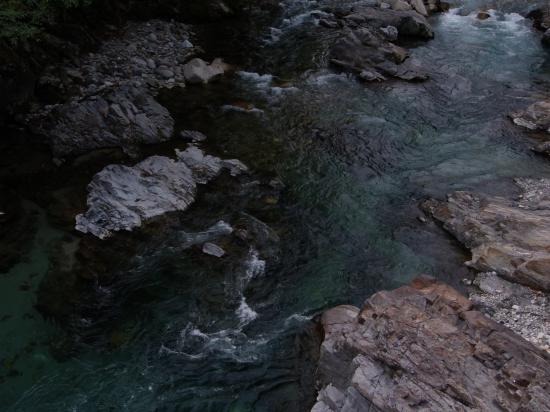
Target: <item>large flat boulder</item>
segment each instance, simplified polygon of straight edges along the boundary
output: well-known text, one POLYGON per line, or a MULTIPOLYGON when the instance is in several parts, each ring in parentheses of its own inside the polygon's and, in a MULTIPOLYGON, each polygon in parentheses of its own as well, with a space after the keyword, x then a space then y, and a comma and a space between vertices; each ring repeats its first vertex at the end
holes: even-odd
POLYGON ((360 411, 537 411, 550 409, 550 356, 501 325, 473 309, 470 301, 453 288, 428 277, 419 277, 407 286, 391 291, 382 291, 372 296, 361 309, 350 306, 339 306, 324 313, 321 320, 325 336, 322 344, 317 377, 320 390, 313 412, 360 411))
POLYGON ((152 156, 131 167, 122 165, 109 165, 96 175, 88 186, 87 211, 77 216, 75 229, 83 233, 89 233, 101 239, 105 239, 117 231, 130 231, 152 218, 173 211, 184 211, 194 202, 198 185, 207 183, 215 177, 224 169, 228 169, 232 176, 246 170, 246 166, 237 160, 224 160, 205 154, 196 147, 192 146, 182 152, 177 152, 176 160, 163 156, 152 156))
POLYGON ((460 191, 449 194, 446 201, 430 200, 423 203, 424 210, 434 218, 442 223, 444 228, 454 236, 472 252, 472 259, 466 264, 480 271, 494 271, 508 280, 544 291, 550 291, 550 179, 516 179, 516 183, 524 190, 519 200, 460 191))

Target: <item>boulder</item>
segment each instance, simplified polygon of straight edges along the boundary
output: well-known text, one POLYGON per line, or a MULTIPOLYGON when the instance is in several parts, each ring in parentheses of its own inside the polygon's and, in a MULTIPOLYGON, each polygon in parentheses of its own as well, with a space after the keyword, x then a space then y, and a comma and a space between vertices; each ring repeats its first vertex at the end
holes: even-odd
POLYGON ((373 30, 363 27, 353 30, 348 28, 343 36, 333 46, 330 52, 331 63, 345 70, 354 72, 362 79, 368 81, 377 81, 384 80, 386 76, 400 78, 405 80, 426 79, 427 75, 421 72, 419 67, 414 75, 411 66, 400 67, 409 56, 406 50, 386 40, 380 29, 373 30))
POLYGON ((162 156, 152 156, 132 167, 121 165, 110 165, 94 176, 88 187, 87 211, 77 216, 75 229, 83 233, 89 233, 101 239, 105 239, 117 231, 130 231, 152 218, 173 211, 185 211, 194 201, 198 185, 207 183, 219 174, 222 169, 228 169, 233 176, 246 170, 246 166, 236 160, 224 160, 205 154, 198 148, 192 146, 182 152, 177 152, 177 160, 162 156))
POLYGON ((387 10, 378 8, 358 6, 354 8, 350 14, 343 19, 352 20, 364 26, 367 25, 374 28, 393 26, 397 28, 401 36, 417 37, 425 39, 430 39, 434 37, 433 30, 425 18, 415 11, 403 11, 387 10))
POLYGON ((167 109, 162 106, 148 92, 129 86, 123 86, 102 94, 56 106, 44 117, 37 118, 30 123, 33 131, 45 135, 49 140, 54 156, 60 158, 82 154, 95 149, 118 147, 130 151, 138 145, 159 143, 170 139, 174 126, 174 121, 167 109))
POLYGON ((185 78, 189 83, 196 84, 205 84, 224 74, 226 67, 222 60, 218 59, 214 60, 210 65, 200 58, 195 58, 183 66, 183 71, 185 78))
POLYGON ((321 320, 324 335, 316 378, 320 390, 313 412, 355 411, 519 411, 549 410, 550 405, 550 356, 511 331, 475 310, 469 300, 451 287, 428 277, 421 277, 396 290, 379 292, 368 299, 362 309, 350 306, 339 306, 324 313, 321 320))
POLYGON ((542 291, 550 291, 550 179, 532 179, 522 178, 515 181, 524 192, 518 200, 507 198, 460 191, 450 194, 445 201, 429 200, 423 203, 422 208, 434 218, 442 223, 444 228, 454 236, 472 252, 472 259, 466 264, 480 271, 494 271, 507 280, 529 286, 542 291))

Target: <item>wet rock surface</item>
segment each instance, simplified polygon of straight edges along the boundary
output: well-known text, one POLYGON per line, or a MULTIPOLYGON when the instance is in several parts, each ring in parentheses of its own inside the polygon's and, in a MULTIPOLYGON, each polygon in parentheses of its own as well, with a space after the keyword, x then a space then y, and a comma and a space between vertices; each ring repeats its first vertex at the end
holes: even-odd
POLYGON ((472 259, 466 264, 480 271, 494 271, 507 280, 544 291, 550 291, 550 256, 548 252, 550 244, 550 210, 548 209, 550 197, 550 182, 546 179, 534 179, 522 178, 515 181, 524 193, 517 199, 513 199, 468 192, 455 192, 449 195, 446 201, 431 200, 424 202, 422 206, 424 210, 442 224, 444 228, 454 236, 472 252, 472 259))
POLYGON ((419 277, 407 286, 391 291, 381 291, 369 298, 362 309, 350 306, 339 306, 324 313, 321 320, 326 335, 322 345, 317 378, 320 389, 317 402, 311 411, 412 411, 455 410, 459 411, 544 410, 550 408, 549 381, 550 356, 508 329, 472 308, 472 302, 452 288, 429 277, 419 277))
MULTIPOLYGON (((386 9, 370 6, 361 6, 355 7, 343 14, 341 18, 327 18, 323 20, 326 27, 337 27, 343 33, 331 49, 329 57, 332 64, 344 70, 356 73, 360 79, 368 82, 375 81, 382 81, 388 78, 396 78, 409 81, 419 81, 428 79, 428 73, 421 67, 420 63, 409 58, 407 50, 394 44, 399 37, 416 37, 424 39, 433 39, 433 32, 423 15, 428 13, 425 8, 421 10, 422 14, 414 10, 411 10, 412 6, 404 1, 402 6, 396 3, 392 9, 386 9)), ((417 2, 416 7, 421 8, 421 2, 417 2)))
POLYGON ((198 184, 207 184, 225 168, 234 176, 247 170, 246 166, 237 160, 224 160, 205 154, 194 145, 182 152, 178 151, 176 160, 163 156, 152 156, 132 167, 121 165, 109 165, 96 175, 88 187, 88 211, 76 217, 76 229, 83 233, 90 233, 104 240, 114 232, 123 230, 128 231, 141 226, 145 221, 168 212, 185 210, 194 202, 198 184))
POLYGON ((208 65, 198 58, 186 63, 197 53, 197 49, 190 40, 192 35, 189 26, 181 23, 153 20, 146 22, 130 22, 123 28, 120 36, 105 42, 97 52, 88 54, 67 66, 47 68, 39 81, 38 90, 43 99, 53 103, 33 110, 26 120, 35 132, 46 136, 49 140, 54 156, 62 158, 82 154, 95 149, 113 147, 119 147, 132 154, 138 145, 159 143, 167 140, 173 135, 174 121, 166 109, 155 100, 155 94, 160 88, 185 87, 186 81, 205 83, 223 74, 227 66, 219 59, 208 65), (203 62, 203 70, 190 70, 192 62, 203 62))

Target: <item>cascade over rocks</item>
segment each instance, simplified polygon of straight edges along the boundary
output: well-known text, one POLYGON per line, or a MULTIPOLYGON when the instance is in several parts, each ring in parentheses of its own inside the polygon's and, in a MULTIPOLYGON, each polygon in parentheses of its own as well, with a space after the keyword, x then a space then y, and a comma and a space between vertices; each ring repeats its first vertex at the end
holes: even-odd
POLYGON ((76 217, 76 229, 83 233, 90 233, 101 239, 105 239, 113 233, 122 230, 129 231, 140 226, 149 219, 173 211, 184 211, 194 202, 198 184, 206 184, 224 169, 228 169, 233 176, 247 170, 246 166, 237 160, 224 160, 205 154, 197 147, 191 146, 187 150, 177 153, 177 161, 163 156, 152 156, 132 167, 121 165, 110 165, 94 176, 88 187, 87 212, 76 217))
POLYGON ((537 411, 550 409, 550 355, 529 343, 508 329, 473 309, 471 302, 452 287, 428 277, 419 277, 406 286, 390 291, 378 292, 368 299, 362 309, 351 306, 339 306, 324 313, 321 320, 325 336, 322 344, 317 377, 320 392, 312 412, 360 411, 482 411, 523 410, 537 411))
POLYGON ((461 191, 448 195, 447 201, 429 200, 423 203, 422 208, 434 218, 443 224, 444 228, 454 236, 472 252, 472 259, 466 264, 480 271, 494 271, 507 280, 548 292, 550 287, 550 181, 546 179, 532 179, 522 178, 515 181, 524 192, 518 200, 461 191))

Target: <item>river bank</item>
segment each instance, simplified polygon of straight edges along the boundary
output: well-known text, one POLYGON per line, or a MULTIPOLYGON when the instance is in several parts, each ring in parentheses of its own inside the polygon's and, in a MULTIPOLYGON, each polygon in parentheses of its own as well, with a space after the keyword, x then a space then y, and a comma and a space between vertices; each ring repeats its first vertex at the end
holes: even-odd
MULTIPOLYGON (((92 410, 98 405, 135 410, 175 406, 192 410, 308 410, 316 398, 314 379, 320 336, 312 317, 341 302, 359 305, 371 292, 398 287, 420 273, 430 273, 466 292, 462 279, 474 280, 475 272, 462 264, 471 256, 436 224, 426 220, 418 204, 429 196, 440 200, 450 191, 467 190, 493 196, 519 192, 511 178, 550 176, 548 162, 530 152, 531 141, 505 117, 531 103, 547 88, 546 55, 538 35, 522 17, 493 12, 488 20, 451 13, 428 18, 435 34, 433 41, 402 39, 395 42, 414 60, 421 62, 429 78, 420 83, 389 79, 363 84, 356 76, 373 64, 351 71, 330 65, 331 48, 343 33, 330 22, 331 5, 284 2, 282 14, 259 32, 252 48, 243 47, 238 28, 224 28, 225 37, 213 36, 208 25, 182 29, 186 35, 168 41, 205 48, 199 56, 210 62, 219 56, 234 66, 232 73, 204 86, 164 87, 179 83, 176 63, 165 65, 173 78, 147 66, 147 55, 157 56, 153 44, 164 45, 164 32, 178 32, 179 23, 150 22, 158 40, 139 34, 147 53, 131 52, 124 36, 117 40, 121 48, 107 48, 127 62, 136 57, 131 66, 142 77, 162 82, 163 89, 157 94, 144 87, 172 120, 170 140, 152 145, 113 145, 80 157, 58 152, 55 166, 45 140, 34 172, 4 179, 17 195, 38 204, 35 228, 52 236, 18 252, 37 268, 30 271, 18 256, 4 278, 11 281, 5 293, 27 297, 29 320, 6 306, 6 330, 24 340, 23 327, 38 331, 40 338, 22 352, 20 341, 6 352, 5 389, 13 403, 9 410, 22 410, 38 403, 42 411, 63 409, 92 410), (73 231, 76 215, 92 210, 94 193, 114 182, 105 178, 116 164, 129 176, 147 169, 147 183, 125 187, 129 193, 140 193, 140 200, 125 196, 121 205, 146 199, 136 187, 158 190, 156 172, 140 162, 158 156, 175 162, 177 170, 193 169, 192 158, 217 169, 223 160, 238 159, 249 170, 234 177, 229 169, 200 187, 185 211, 158 214, 138 213, 142 224, 131 232, 119 231, 102 240, 73 231), (32 304, 56 324, 42 321, 32 304), (41 174, 42 186, 28 183, 41 174), (186 154, 182 166, 174 149, 186 154), (64 393, 68 381, 74 388, 64 393), (473 61, 471 50, 480 50, 473 61)), ((116 92, 120 82, 135 80, 135 74, 122 72, 114 78, 116 92)), ((135 127, 127 112, 112 122, 135 127)), ((102 62, 101 54, 82 60, 91 65, 102 62)), ((119 103, 106 99, 113 114, 119 103)), ((206 181, 204 170, 192 179, 206 181)), ((34 231, 20 224, 22 234, 34 231)), ((134 33, 148 29, 137 24, 134 33)), ((345 16, 333 19, 339 26, 345 16)), ((81 90, 90 90, 86 79, 81 90)))

